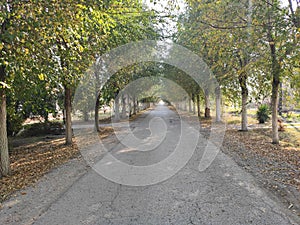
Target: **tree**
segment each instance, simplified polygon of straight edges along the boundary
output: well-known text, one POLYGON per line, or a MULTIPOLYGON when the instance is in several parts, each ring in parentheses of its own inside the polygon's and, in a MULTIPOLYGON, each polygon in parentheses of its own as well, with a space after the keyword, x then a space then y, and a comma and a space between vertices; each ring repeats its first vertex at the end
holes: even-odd
MULTIPOLYGON (((272 115, 273 143, 278 143, 277 115, 278 97, 278 91, 283 73, 282 73, 285 68, 284 63, 291 60, 297 51, 297 48, 292 48, 292 42, 295 47, 295 31, 297 34, 298 18, 297 13, 293 9, 291 1, 289 1, 290 7, 290 13, 285 9, 280 6, 280 1, 273 0, 259 1, 198 1, 190 0, 189 3, 188 11, 179 24, 179 33, 178 41, 186 46, 200 53, 217 77, 222 86, 226 97, 236 99, 241 95, 242 115, 242 130, 247 130, 247 107, 249 91, 247 81, 257 82, 264 81, 264 79, 256 79, 255 75, 259 72, 269 75, 269 68, 272 72, 272 99, 273 111, 272 115), (237 84, 236 79, 240 87, 240 94, 235 95, 236 91, 232 92, 228 87, 235 91, 237 84), (268 47, 269 56, 265 54, 268 47)), ((265 86, 262 82, 262 89, 266 90, 265 86)), ((295 60, 292 64, 297 64, 295 60)))
POLYGON ((0 175, 7 176, 10 172, 9 161, 6 120, 7 118, 7 106, 6 101, 7 93, 15 77, 18 73, 28 61, 28 54, 32 49, 34 41, 30 40, 30 37, 34 39, 35 35, 31 32, 36 27, 38 23, 35 18, 39 4, 32 0, 33 1, 5 1, 0 7, 1 12, 0 17, 1 36, 0 37, 0 110, 0 126, 1 130, 0 135, 0 150, 1 162, 0 169, 1 167, 0 175))
MULTIPOLYGON (((107 16, 111 24, 104 30, 108 35, 106 35, 105 43, 99 43, 98 49, 102 49, 104 51, 97 52, 98 57, 111 49, 132 41, 136 41, 149 38, 154 39, 158 37, 157 33, 153 27, 154 20, 153 19, 154 13, 144 8, 140 1, 133 0, 131 1, 124 1, 122 4, 114 2, 110 4, 106 5, 107 16)), ((106 93, 105 95, 101 89, 103 88, 102 80, 106 81, 105 68, 101 68, 99 64, 104 63, 100 57, 99 60, 95 65, 96 66, 95 71, 96 83, 95 90, 96 94, 95 115, 95 129, 99 132, 99 119, 98 115, 101 104, 100 98, 103 98, 102 104, 107 103, 118 94, 121 87, 126 84, 128 79, 124 79, 124 76, 115 76, 114 81, 116 86, 112 86, 114 94, 108 94, 108 86, 106 86, 106 93), (120 77, 119 82, 117 77, 120 77)), ((118 99, 115 99, 115 119, 119 121, 119 104, 118 99)), ((131 77, 130 72, 126 76, 131 77)), ((96 31, 97 33, 97 26, 96 31)))
POLYGON ((255 8, 255 15, 256 31, 260 32, 261 36, 261 39, 268 43, 269 53, 270 66, 272 78, 272 94, 271 98, 272 112, 272 141, 275 145, 279 143, 278 126, 278 111, 279 95, 279 91, 281 80, 283 76, 284 65, 284 61, 289 60, 293 54, 294 48, 293 49, 293 39, 288 38, 292 35, 293 37, 297 31, 295 25, 294 16, 290 17, 286 9, 281 8, 280 1, 274 0, 267 0, 262 3, 258 2, 255 8))
POLYGON ((81 1, 65 1, 63 2, 57 1, 56 4, 52 4, 48 11, 47 15, 42 19, 49 25, 43 34, 47 42, 43 48, 49 49, 48 56, 54 63, 52 71, 48 71, 47 76, 51 76, 55 82, 60 83, 64 89, 65 126, 66 128, 66 144, 72 144, 71 114, 72 104, 72 99, 76 86, 84 72, 91 66, 99 46, 98 44, 101 38, 101 34, 106 35, 103 31, 113 25, 110 19, 104 22, 107 12, 100 11, 106 7, 106 3, 102 4, 100 1, 98 5, 81 4, 81 1), (98 32, 96 34, 96 28, 98 28, 98 32))
MULTIPOLYGON (((189 43, 183 42, 185 44, 198 51, 210 67, 219 81, 223 86, 226 94, 227 84, 233 87, 231 83, 237 80, 239 85, 240 91, 242 110, 242 115, 241 130, 247 131, 247 117, 248 89, 247 82, 249 75, 248 67, 251 62, 256 56, 253 52, 252 41, 251 18, 249 1, 223 1, 202 3, 197 1, 188 1, 190 6, 188 17, 182 25, 184 28, 183 36, 191 36, 189 33, 192 33, 192 38, 189 38, 189 43)), ((187 38, 183 38, 185 41, 187 38)))
POLYGON ((5 176, 7 176, 10 172, 8 148, 7 130, 6 123, 6 97, 4 84, 6 75, 5 72, 5 67, 1 65, 0 70, 0 81, 3 83, 1 88, 0 89, 0 101, 1 105, 0 106, 0 147, 1 153, 0 151, 1 161, 1 174, 5 176))

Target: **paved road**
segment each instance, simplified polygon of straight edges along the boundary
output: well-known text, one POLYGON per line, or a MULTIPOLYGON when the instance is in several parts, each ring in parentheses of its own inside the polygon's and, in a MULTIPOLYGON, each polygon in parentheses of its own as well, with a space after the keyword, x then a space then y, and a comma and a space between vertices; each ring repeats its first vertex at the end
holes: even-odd
MULTIPOLYGON (((48 174, 34 187, 26 188, 26 195, 19 194, 4 204, 0 214, 0 224, 39 224, 43 225, 66 224, 149 224, 271 224, 298 224, 299 220, 292 215, 267 191, 259 187, 254 179, 227 156, 220 152, 209 168, 203 172, 199 172, 198 168, 200 159, 207 143, 201 138, 193 155, 193 156, 186 166, 171 178, 154 185, 137 187, 118 184, 104 178, 87 166, 83 159, 75 159, 48 174)), ((134 165, 149 165, 155 163, 171 154, 178 139, 178 135, 179 117, 166 107, 162 106, 148 112, 130 125, 136 135, 140 138, 145 138, 151 134, 148 128, 148 122, 155 117, 161 117, 167 126, 167 135, 162 139, 169 140, 167 147, 163 144, 151 151, 142 152, 135 149, 129 149, 117 142, 116 137, 106 139, 106 146, 114 156, 127 163, 134 165)))

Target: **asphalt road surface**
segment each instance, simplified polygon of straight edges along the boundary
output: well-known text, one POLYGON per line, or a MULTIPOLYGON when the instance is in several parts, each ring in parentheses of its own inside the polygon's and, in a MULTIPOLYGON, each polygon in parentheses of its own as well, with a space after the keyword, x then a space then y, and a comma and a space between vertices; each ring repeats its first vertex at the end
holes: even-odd
MULTIPOLYGON (((198 170, 200 160, 207 143, 199 133, 200 138, 190 160, 175 175, 156 184, 140 186, 132 186, 113 182, 100 175, 94 170, 81 158, 75 159, 45 175, 35 186, 25 189, 26 195, 19 193, 3 204, 0 214, 0 224, 37 224, 43 225, 108 224, 205 224, 268 224, 272 225, 299 224, 299 220, 280 204, 272 194, 258 186, 254 178, 237 165, 232 159, 220 152, 210 166, 203 173, 198 170)), ((110 155, 129 165, 140 166, 154 165, 160 161, 169 157, 176 147, 180 136, 181 125, 179 116, 173 111, 164 106, 160 106, 149 111, 130 124, 130 129, 139 140, 148 140, 142 150, 135 146, 125 146, 121 140, 129 133, 119 125, 119 140, 114 136, 106 139, 104 144, 110 155), (152 130, 148 127, 152 120, 152 130), (155 136, 154 131, 160 134, 155 136), (157 146, 156 142, 162 143, 157 146)), ((121 181, 126 183, 129 178, 125 176, 121 181)), ((186 152, 192 146, 186 145, 186 152)), ((149 174, 145 174, 145 182, 149 174)), ((149 178, 152 182, 155 178, 149 178)))

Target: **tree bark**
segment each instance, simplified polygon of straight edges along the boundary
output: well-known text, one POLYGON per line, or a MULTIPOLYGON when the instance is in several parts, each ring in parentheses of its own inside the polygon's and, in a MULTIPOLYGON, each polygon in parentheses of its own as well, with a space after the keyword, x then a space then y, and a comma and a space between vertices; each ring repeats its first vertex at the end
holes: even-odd
POLYGON ((131 100, 129 94, 126 96, 128 97, 127 101, 128 101, 127 105, 128 103, 128 107, 129 111, 128 109, 129 113, 129 117, 133 116, 132 115, 132 107, 131 100))
POLYGON ((119 109, 120 111, 119 97, 117 96, 115 100, 115 106, 114 104, 115 108, 115 114, 114 119, 116 122, 120 120, 120 116, 119 109))
POLYGON ((124 119, 126 118, 126 98, 122 93, 122 111, 121 118, 124 119))
POLYGON ((100 100, 101 95, 101 91, 100 86, 101 86, 100 81, 100 77, 98 67, 96 63, 94 72, 95 80, 95 97, 96 99, 94 113, 94 129, 96 132, 100 132, 99 119, 100 100))
POLYGON ((200 116, 200 98, 199 94, 196 95, 197 101, 197 114, 200 119, 201 114, 200 116))
POLYGON ((137 113, 141 112, 140 111, 139 101, 137 99, 136 103, 137 109, 137 113))
POLYGON ((95 131, 100 132, 99 121, 99 116, 100 100, 101 93, 99 90, 96 97, 95 110, 95 116, 94 114, 95 122, 95 131))
MULTIPOLYGON (((7 114, 6 109, 6 98, 5 87, 0 87, 0 159, 1 157, 0 166, 0 176, 8 176, 10 173, 10 168, 9 151, 8 146, 7 129, 6 118, 7 114)), ((5 81, 5 67, 1 65, 0 70, 0 81, 4 83, 5 81)))
POLYGON ((196 103, 195 96, 196 95, 192 94, 193 104, 193 114, 196 114, 196 103))
POLYGON ((49 121, 49 113, 47 112, 45 112, 44 119, 45 123, 48 123, 49 121))
POLYGON ((280 75, 280 65, 278 61, 277 62, 276 51, 274 41, 270 42, 270 46, 272 59, 272 72, 273 76, 272 85, 272 94, 271 98, 272 110, 272 143, 275 144, 279 144, 278 122, 278 107, 279 99, 280 75))
POLYGON ((221 92, 220 87, 216 87, 215 91, 216 99, 216 122, 220 122, 222 121, 221 118, 221 92))
POLYGON ((65 109, 65 128, 66 135, 65 140, 67 145, 73 144, 72 143, 72 129, 71 112, 72 107, 71 100, 71 88, 65 86, 65 103, 64 101, 65 109))
POLYGON ((210 112, 210 105, 209 94, 209 90, 206 89, 205 92, 205 118, 209 118, 211 117, 210 112))
POLYGON ((136 115, 137 111, 137 105, 136 102, 137 104, 136 98, 137 97, 133 96, 133 115, 136 115))
POLYGON ((247 128, 248 123, 247 118, 247 108, 248 96, 247 79, 247 74, 244 72, 242 72, 239 76, 239 82, 241 90, 242 100, 242 105, 241 122, 241 131, 248 131, 248 126, 247 128))
POLYGON ((279 93, 279 98, 278 109, 278 113, 281 117, 282 116, 283 104, 283 91, 282 82, 280 82, 279 93))
POLYGON ((191 114, 192 110, 192 100, 190 96, 189 95, 188 102, 189 100, 188 105, 188 109, 191 114))
POLYGON ((271 100, 272 108, 272 143, 275 144, 279 144, 279 140, 278 125, 278 112, 277 108, 278 104, 278 94, 279 82, 275 79, 277 78, 273 78, 272 87, 272 102, 271 100))
POLYGON ((85 122, 89 121, 89 113, 87 109, 84 109, 83 116, 84 114, 84 120, 85 122))

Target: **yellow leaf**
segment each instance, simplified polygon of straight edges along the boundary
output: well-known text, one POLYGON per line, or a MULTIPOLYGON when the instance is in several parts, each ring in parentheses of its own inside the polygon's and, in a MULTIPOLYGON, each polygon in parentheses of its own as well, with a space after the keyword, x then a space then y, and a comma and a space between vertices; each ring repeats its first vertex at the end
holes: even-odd
POLYGON ((29 49, 26 48, 24 49, 25 55, 29 54, 29 49))
POLYGON ((83 52, 84 49, 80 44, 79 48, 79 52, 83 52))
POLYGON ((43 81, 44 79, 45 81, 45 75, 42 73, 38 75, 39 79, 43 81))

